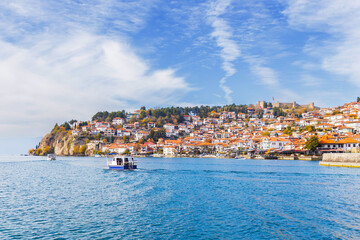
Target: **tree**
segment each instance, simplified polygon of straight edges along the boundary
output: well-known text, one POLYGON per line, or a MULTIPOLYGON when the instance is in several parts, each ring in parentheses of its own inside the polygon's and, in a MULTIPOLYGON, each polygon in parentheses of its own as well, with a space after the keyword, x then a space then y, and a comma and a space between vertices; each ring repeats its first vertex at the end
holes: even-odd
POLYGON ((315 127, 311 125, 307 126, 306 126, 305 130, 306 128, 306 131, 311 132, 315 131, 315 127))
POLYGON ((139 151, 141 147, 140 144, 137 143, 134 148, 134 151, 137 152, 139 151))
POLYGON ((165 138, 166 136, 166 131, 165 129, 161 129, 156 131, 153 129, 152 128, 147 138, 148 139, 152 139, 156 142, 157 142, 159 138, 165 138))
POLYGON ((288 135, 291 136, 292 136, 292 132, 293 134, 291 127, 292 126, 287 126, 287 127, 283 132, 283 133, 288 135))
POLYGON ((334 110, 332 113, 332 115, 336 115, 342 113, 338 110, 334 110))
POLYGON ((73 149, 73 155, 77 155, 79 152, 79 146, 77 145, 75 145, 73 149))
POLYGON ((42 149, 38 148, 35 153, 37 155, 41 155, 42 153, 42 149))
POLYGON ((98 134, 94 137, 98 140, 100 140, 101 134, 102 133, 96 133, 98 134))
POLYGON ((146 116, 146 111, 145 110, 141 110, 139 116, 140 119, 144 119, 146 116))
POLYGON ((137 120, 136 116, 132 116, 129 121, 131 123, 133 123, 137 121, 137 120))
POLYGON ((45 155, 54 153, 54 148, 50 147, 51 146, 46 146, 43 150, 43 155, 45 155))
POLYGON ((129 143, 129 137, 127 136, 123 136, 123 139, 124 143, 129 143))
POLYGON ((56 123, 53 129, 52 128, 52 132, 55 132, 59 130, 60 128, 57 123, 56 123))
POLYGON ((357 102, 360 102, 360 97, 357 97, 357 102))
POLYGON ((126 149, 123 153, 125 155, 130 155, 131 154, 129 150, 130 149, 126 149))
POLYGON ((307 140, 305 144, 304 149, 307 149, 311 151, 316 151, 314 150, 318 147, 319 143, 319 140, 317 136, 313 136, 308 139, 307 140))
POLYGON ((270 136, 270 132, 266 131, 267 132, 263 132, 262 135, 265 136, 270 136))
POLYGON ((80 146, 78 151, 80 155, 85 155, 86 146, 84 145, 82 145, 80 146))
POLYGON ((65 122, 62 126, 64 127, 66 131, 71 130, 71 128, 68 122, 65 122))

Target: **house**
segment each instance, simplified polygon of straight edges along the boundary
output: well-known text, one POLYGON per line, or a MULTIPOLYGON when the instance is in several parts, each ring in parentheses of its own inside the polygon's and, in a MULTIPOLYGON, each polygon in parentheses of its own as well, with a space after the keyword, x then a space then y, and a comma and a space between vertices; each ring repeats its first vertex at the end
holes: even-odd
POLYGON ((104 132, 105 135, 108 136, 114 136, 116 132, 115 129, 111 128, 106 128, 104 132))
POLYGON ((238 118, 241 119, 245 119, 246 118, 246 114, 244 113, 238 113, 238 118))
POLYGON ((200 117, 198 116, 192 116, 192 120, 193 122, 198 121, 200 121, 200 117))
POLYGON ((116 117, 118 118, 114 118, 112 122, 113 125, 121 125, 125 123, 125 120, 122 118, 116 117))
POLYGON ((163 154, 168 157, 171 157, 176 155, 177 151, 175 147, 176 146, 164 146, 163 149, 163 154))
POLYGON ((74 129, 73 131, 72 129, 72 134, 73 136, 77 136, 81 134, 82 131, 78 129, 74 129))
POLYGON ((184 120, 187 121, 191 121, 191 116, 188 115, 184 115, 184 120))
POLYGON ((110 127, 110 123, 106 122, 95 122, 95 127, 97 128, 101 127, 100 128, 106 127, 110 127))
POLYGON ((282 138, 278 137, 265 137, 261 140, 260 145, 260 149, 264 150, 273 149, 278 149, 282 150, 286 144, 290 143, 289 139, 282 138))
POLYGON ((171 131, 175 130, 175 125, 174 124, 166 123, 168 124, 164 124, 163 128, 164 126, 164 129, 171 131))
POLYGON ((267 113, 263 115, 263 118, 266 119, 274 119, 274 115, 271 113, 267 113))
POLYGON ((139 139, 144 139, 150 134, 148 132, 142 131, 138 131, 140 132, 136 132, 135 135, 136 141, 141 140, 139 139))
POLYGON ((153 122, 149 122, 147 125, 148 128, 155 128, 155 123, 153 122))

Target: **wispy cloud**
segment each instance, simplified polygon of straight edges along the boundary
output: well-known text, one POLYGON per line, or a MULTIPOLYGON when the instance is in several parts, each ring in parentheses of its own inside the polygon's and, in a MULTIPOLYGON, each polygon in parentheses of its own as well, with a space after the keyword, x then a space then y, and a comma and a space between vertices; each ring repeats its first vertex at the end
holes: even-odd
MULTIPOLYGON (((151 70, 150 66, 141 58, 136 55, 130 45, 118 41, 85 33, 73 36, 48 38, 29 48, 24 48, 0 41, 0 72, 2 73, 0 94, 5 101, 0 102, 0 111, 13 113, 3 117, 0 121, 0 133, 17 132, 12 128, 8 128, 8 123, 17 124, 30 127, 28 122, 39 123, 48 127, 57 121, 64 120, 74 117, 86 120, 93 113, 99 110, 127 108, 131 107, 131 103, 141 102, 145 99, 148 104, 163 104, 176 101, 178 94, 186 92, 191 89, 182 77, 177 77, 173 69, 151 70)), ((30 128, 27 132, 32 134, 40 129, 30 128)))
POLYGON ((2 31, 0 30, 3 36, 10 36, 14 38, 22 36, 24 34, 36 34, 40 32, 47 32, 62 31, 63 33, 75 31, 75 29, 93 31, 99 33, 108 33, 121 34, 125 32, 134 32, 144 27, 148 15, 152 8, 156 6, 157 0, 131 1, 122 1, 112 0, 102 1, 94 0, 64 1, 50 0, 46 1, 38 0, 15 0, 11 1, 2 1, 0 4, 0 24, 2 31))
POLYGON ((320 59, 320 66, 325 70, 332 73, 348 76, 350 81, 360 87, 360 32, 359 28, 360 24, 360 1, 325 0, 316 1, 304 0, 292 0, 287 2, 287 8, 283 13, 288 17, 288 21, 291 27, 301 31, 306 31, 313 30, 327 34, 329 36, 324 40, 318 40, 306 45, 306 49, 309 54, 320 59))
POLYGON ((240 49, 236 42, 232 39, 233 37, 232 29, 229 25, 221 16, 226 13, 227 8, 230 6, 231 2, 230 0, 218 0, 210 3, 210 8, 207 14, 208 18, 207 19, 210 24, 214 30, 211 35, 216 41, 217 45, 222 49, 220 55, 223 61, 222 67, 225 72, 225 76, 220 80, 219 85, 225 93, 225 98, 229 104, 233 102, 231 95, 232 91, 226 84, 227 78, 228 78, 236 73, 236 69, 234 67, 232 62, 237 59, 240 55, 240 49))
POLYGON ((304 86, 309 87, 320 86, 322 82, 322 79, 314 76, 310 74, 303 74, 301 77, 300 81, 303 85, 304 86))
POLYGON ((2 98, 7 100, 0 103, 0 111, 11 113, 3 117, 0 121, 0 130, 1 136, 14 136, 18 135, 37 136, 46 132, 57 122, 68 120, 72 118, 83 119, 89 119, 94 112, 102 110, 115 110, 132 108, 145 102, 149 105, 175 104, 179 101, 179 96, 191 90, 190 86, 183 77, 178 77, 174 69, 169 68, 161 69, 154 69, 149 61, 139 56, 140 49, 129 44, 127 33, 137 31, 146 25, 147 12, 153 7, 154 1, 144 1, 140 2, 132 1, 122 2, 113 0, 105 1, 69 1, 60 3, 59 1, 19 0, 0 2, 1 23, 0 36, 0 81, 1 85, 0 92, 2 98))
POLYGON ((253 74, 257 76, 260 81, 261 84, 272 87, 275 87, 279 85, 279 82, 277 74, 272 68, 265 66, 265 64, 264 59, 261 58, 257 56, 252 56, 248 55, 250 56, 244 56, 245 61, 250 65, 250 69, 253 74))

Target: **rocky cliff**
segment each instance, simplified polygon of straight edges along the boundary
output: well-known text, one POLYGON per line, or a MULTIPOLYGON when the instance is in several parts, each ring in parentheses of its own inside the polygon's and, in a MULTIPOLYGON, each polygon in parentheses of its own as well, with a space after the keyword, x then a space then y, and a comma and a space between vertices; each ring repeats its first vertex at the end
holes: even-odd
POLYGON ((86 144, 86 139, 72 136, 68 131, 54 131, 50 133, 45 135, 42 139, 39 146, 40 149, 44 149, 47 147, 54 149, 54 153, 57 155, 62 156, 69 156, 78 155, 77 151, 81 146, 85 147, 85 155, 90 156, 96 148, 97 147, 93 144, 86 144))

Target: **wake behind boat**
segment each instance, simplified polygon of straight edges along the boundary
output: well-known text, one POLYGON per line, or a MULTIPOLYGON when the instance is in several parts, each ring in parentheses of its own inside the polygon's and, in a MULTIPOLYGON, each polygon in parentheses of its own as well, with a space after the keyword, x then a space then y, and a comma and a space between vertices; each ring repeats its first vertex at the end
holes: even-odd
POLYGON ((47 160, 54 161, 52 160, 56 160, 56 155, 54 154, 48 154, 47 156, 47 160))
POLYGON ((137 169, 137 162, 130 156, 114 156, 112 159, 107 161, 107 166, 110 168, 108 169, 124 170, 128 170, 137 169))

